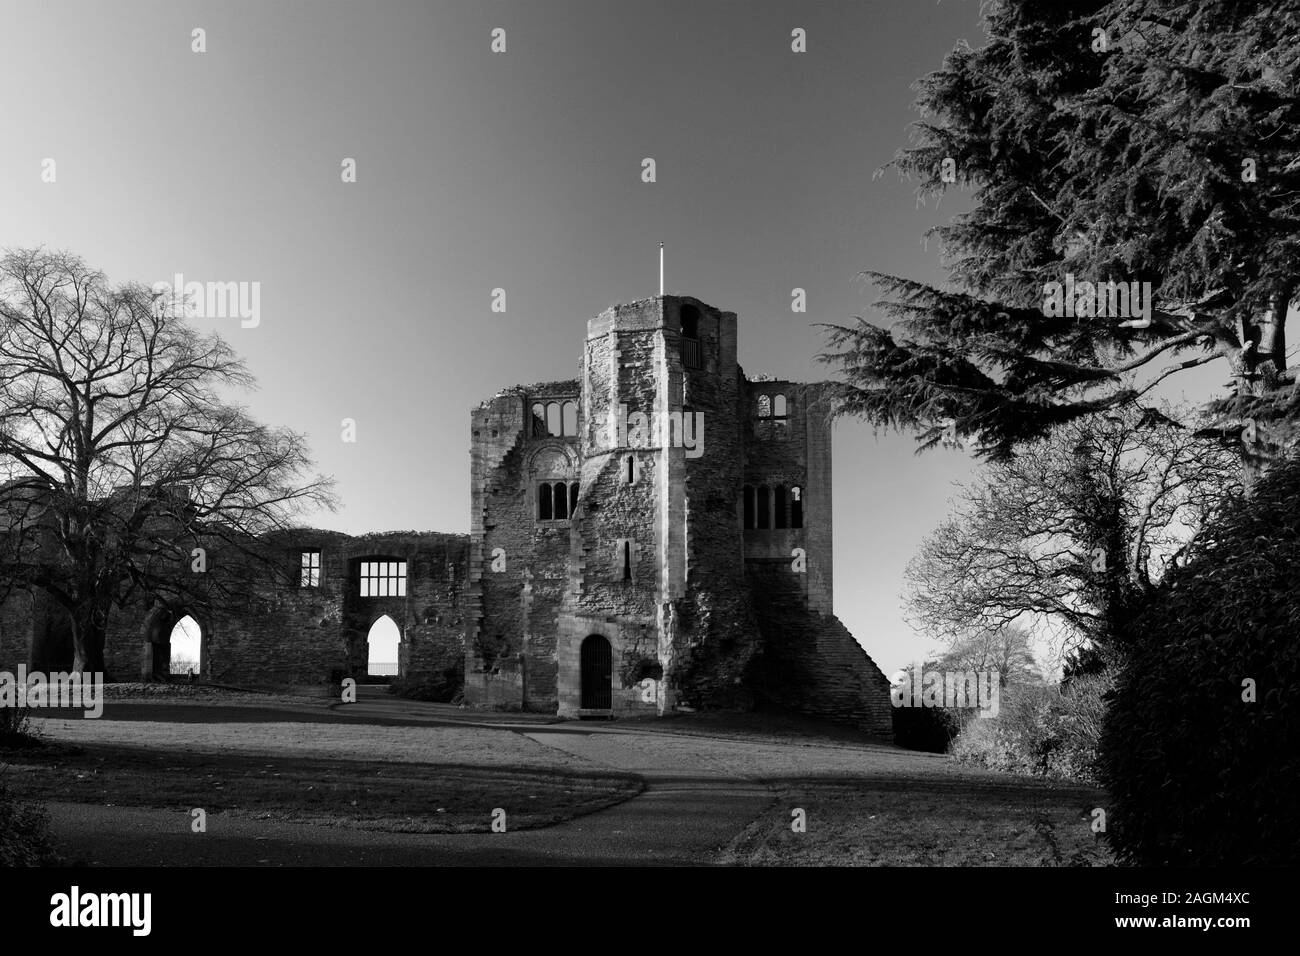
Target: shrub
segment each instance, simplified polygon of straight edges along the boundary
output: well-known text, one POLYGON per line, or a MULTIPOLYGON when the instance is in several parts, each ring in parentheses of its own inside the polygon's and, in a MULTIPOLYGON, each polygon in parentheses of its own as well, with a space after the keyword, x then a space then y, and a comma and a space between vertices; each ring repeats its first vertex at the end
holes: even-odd
POLYGON ((952 745, 952 753, 960 761, 998 770, 1096 782, 1097 774, 1098 745, 1104 708, 1103 697, 1112 682, 1108 674, 1075 677, 1068 685, 1010 684, 1002 689, 998 715, 990 717, 973 717, 965 721, 952 745))
POLYGON ((954 742, 952 752, 960 761, 1002 771, 1024 773, 1046 773, 1049 755, 1055 746, 1049 730, 1053 687, 1046 685, 1010 685, 1001 689, 999 710, 996 716, 975 716, 964 722, 954 742))
POLYGON ((908 749, 934 753, 946 753, 961 726, 961 718, 953 710, 935 707, 909 707, 898 706, 893 708, 893 724, 894 740, 897 745, 908 749))
POLYGON ((464 685, 464 659, 459 659, 456 663, 435 675, 421 674, 410 677, 393 678, 389 686, 389 693, 407 699, 445 703, 452 702, 462 690, 464 685))
POLYGON ((503 663, 513 658, 510 642, 502 635, 489 636, 485 634, 480 634, 475 637, 474 644, 475 654, 482 663, 484 671, 492 673, 503 663))
POLYGON ((1109 834, 1120 860, 1147 865, 1294 865, 1300 853, 1300 681, 1300 600, 1296 593, 1296 568, 1300 566, 1300 466, 1294 461, 1278 465, 1257 484, 1253 497, 1236 505, 1209 529, 1195 559, 1168 576, 1155 600, 1137 617, 1127 658, 1119 673, 1102 734, 1102 778, 1112 797, 1109 834), (1247 703, 1246 680, 1255 682, 1257 700, 1247 703))
POLYGON ((28 707, 8 707, 0 706, 0 748, 12 748, 32 746, 38 742, 32 732, 30 726, 30 711, 28 707))
POLYGON ((631 651, 625 650, 619 671, 620 683, 622 687, 631 687, 636 685, 647 678, 659 681, 663 679, 663 666, 657 658, 647 656, 637 651, 631 651))
POLYGON ((1095 783, 1100 780, 1100 741, 1107 706, 1106 699, 1114 685, 1114 674, 1110 671, 1077 677, 1061 685, 1054 717, 1056 723, 1055 732, 1060 744, 1048 763, 1048 775, 1080 779, 1095 783))
POLYGON ((14 800, 6 788, 0 783, 0 868, 42 866, 52 865, 57 862, 50 835, 48 814, 43 808, 14 800))

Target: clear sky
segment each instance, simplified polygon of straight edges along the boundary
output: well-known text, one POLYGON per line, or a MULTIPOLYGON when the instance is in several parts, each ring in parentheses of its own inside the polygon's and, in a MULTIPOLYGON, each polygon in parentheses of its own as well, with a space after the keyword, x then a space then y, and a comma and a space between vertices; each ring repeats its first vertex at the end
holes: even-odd
MULTIPOLYGON (((746 371, 805 381, 827 377, 814 324, 874 317, 875 290, 855 278, 865 268, 939 281, 937 250, 922 234, 964 206, 918 207, 911 183, 872 174, 907 142, 915 82, 961 39, 982 43, 977 0, 820 0, 816 3, 701 0, 546 0, 427 2, 19 2, 0 0, 0 109, 6 133, 0 156, 0 247, 43 245, 75 251, 115 280, 260 282, 260 324, 245 329, 237 318, 196 321, 227 336, 261 383, 245 400, 259 419, 307 433, 322 471, 336 477, 342 510, 308 519, 336 530, 469 530, 469 408, 506 385, 576 377, 586 320, 610 305, 656 293, 659 241, 667 245, 667 292, 693 295, 740 316, 740 359, 746 371), (807 289, 808 313, 791 313, 792 288, 807 289), (341 419, 356 419, 357 443, 340 441, 341 419), (791 52, 792 29, 806 30, 807 53, 791 52), (641 182, 643 158, 656 160, 657 183, 641 182), (506 290, 506 313, 491 312, 492 289, 506 290), (505 29, 506 52, 491 52, 492 29, 505 29), (356 183, 342 182, 343 159, 356 160, 356 183), (205 30, 206 53, 192 52, 193 29, 205 30), (44 160, 55 159, 55 182, 42 182, 44 160)), ((887 673, 930 648, 901 620, 902 570, 972 466, 957 450, 915 456, 911 436, 876 436, 863 424, 844 420, 835 430, 836 611, 887 673)))

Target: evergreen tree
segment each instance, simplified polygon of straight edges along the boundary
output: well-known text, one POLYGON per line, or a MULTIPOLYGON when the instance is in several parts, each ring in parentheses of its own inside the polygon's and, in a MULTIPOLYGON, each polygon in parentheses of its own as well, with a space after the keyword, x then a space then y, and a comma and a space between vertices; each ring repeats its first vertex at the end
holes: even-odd
POLYGON ((878 426, 917 430, 922 449, 952 437, 970 438, 981 457, 1000 459, 1064 421, 1147 399, 1157 384, 1180 371, 1224 359, 1233 373, 1230 389, 1207 407, 1213 427, 1258 460, 1289 440, 1299 411, 1293 371, 1286 368, 1286 320, 1300 317, 1297 264, 1300 236, 1300 0, 1260 4, 1162 0, 997 0, 986 11, 987 44, 977 51, 960 44, 940 70, 920 81, 915 142, 890 164, 915 179, 926 196, 961 186, 972 190, 974 209, 938 230, 953 287, 943 288, 880 273, 867 273, 884 291, 892 328, 831 326, 825 359, 844 373, 839 409, 878 426), (1078 283, 1150 283, 1155 308, 1114 316, 1123 299, 1111 289, 1100 303, 1081 285, 1070 289, 1067 273, 1078 283), (1075 315, 1054 315, 1059 304, 1075 315))

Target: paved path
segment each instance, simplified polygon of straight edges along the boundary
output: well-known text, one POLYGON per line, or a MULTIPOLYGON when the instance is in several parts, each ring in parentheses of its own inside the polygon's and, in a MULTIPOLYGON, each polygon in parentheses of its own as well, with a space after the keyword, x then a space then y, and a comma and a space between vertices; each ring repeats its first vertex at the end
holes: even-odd
POLYGON ((342 719, 372 722, 452 723, 506 725, 540 744, 562 750, 597 765, 634 773, 647 782, 645 792, 619 805, 543 829, 491 834, 401 834, 265 820, 222 814, 209 815, 207 834, 193 835, 186 812, 62 803, 49 804, 55 836, 72 861, 89 865, 291 865, 314 866, 343 865, 613 865, 706 864, 756 817, 772 808, 773 795, 761 785, 714 768, 687 748, 655 748, 655 738, 628 725, 581 723, 549 725, 543 720, 466 712, 375 699, 332 711, 342 719))

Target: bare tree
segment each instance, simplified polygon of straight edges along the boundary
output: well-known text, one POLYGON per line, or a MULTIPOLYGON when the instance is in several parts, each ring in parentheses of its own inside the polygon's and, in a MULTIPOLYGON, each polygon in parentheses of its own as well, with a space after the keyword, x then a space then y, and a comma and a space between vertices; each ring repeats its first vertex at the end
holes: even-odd
POLYGON ((982 633, 996 633, 1017 623, 1054 628, 1068 646, 1122 644, 1125 625, 1170 567, 1185 559, 1204 525, 1231 497, 1242 494, 1239 460, 1217 442, 1201 437, 1162 414, 1131 409, 1069 422, 1013 459, 990 464, 976 481, 960 490, 953 513, 926 540, 907 568, 905 603, 914 625, 951 642, 982 633))
POLYGON ((984 672, 995 671, 1000 675, 1001 683, 1036 683, 1042 680, 1032 647, 1033 639, 1028 629, 1020 624, 1011 624, 1000 629, 979 631, 955 640, 948 651, 937 657, 936 665, 943 669, 984 672))
POLYGON ((302 436, 256 423, 222 393, 253 386, 253 380, 231 348, 217 334, 202 335, 160 306, 160 297, 138 283, 115 286, 73 254, 34 250, 10 250, 0 260, 0 505, 3 540, 0 572, 12 586, 40 588, 67 612, 72 632, 75 670, 103 671, 105 637, 110 609, 134 596, 162 598, 197 586, 203 553, 195 550, 217 541, 254 556, 256 535, 287 526, 306 506, 334 506, 329 481, 315 474, 302 436))

